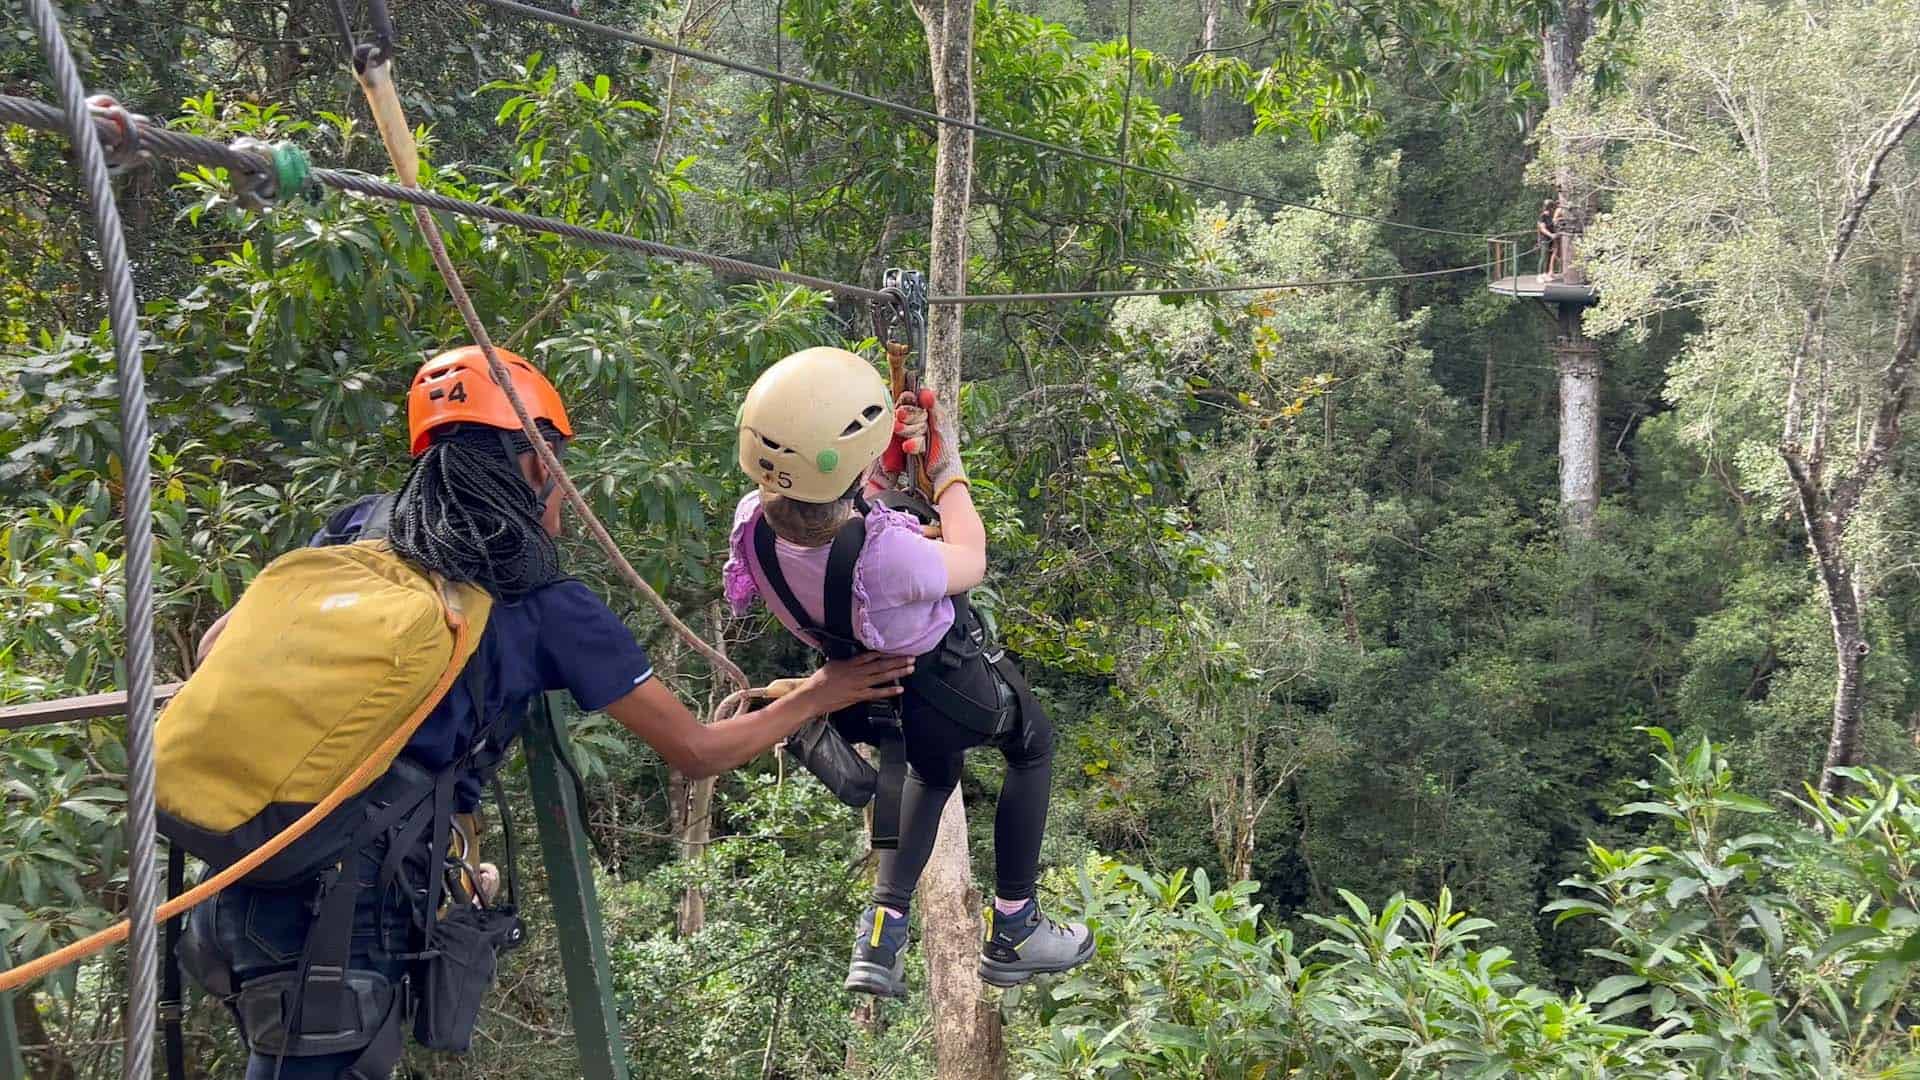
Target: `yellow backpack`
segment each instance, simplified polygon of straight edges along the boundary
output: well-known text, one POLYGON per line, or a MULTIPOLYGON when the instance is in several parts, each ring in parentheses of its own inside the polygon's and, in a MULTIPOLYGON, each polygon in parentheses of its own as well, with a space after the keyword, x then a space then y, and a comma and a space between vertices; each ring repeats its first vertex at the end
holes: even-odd
POLYGON ((214 648, 156 722, 157 805, 160 830, 172 843, 217 868, 230 866, 280 834, 338 791, 347 799, 244 876, 257 884, 295 880, 336 859, 353 829, 329 826, 356 813, 356 797, 387 771, 419 725, 447 693, 474 651, 491 608, 491 596, 475 586, 449 584, 427 576, 395 554, 384 539, 296 550, 269 563, 245 591, 214 648))

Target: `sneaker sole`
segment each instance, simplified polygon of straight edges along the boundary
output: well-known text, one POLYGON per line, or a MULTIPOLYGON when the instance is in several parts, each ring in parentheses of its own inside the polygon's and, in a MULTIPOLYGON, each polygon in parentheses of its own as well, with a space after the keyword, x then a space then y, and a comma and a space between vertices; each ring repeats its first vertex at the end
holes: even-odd
POLYGON ((977 972, 982 981, 997 988, 1006 989, 1022 985, 1039 975, 1062 973, 1079 966, 1091 958, 1095 950, 1093 940, 1090 935, 1085 946, 1071 961, 1059 966, 1014 967, 1001 965, 982 956, 977 972))
POLYGON ((865 993, 873 996, 899 1000, 907 998, 907 991, 903 982, 897 982, 889 970, 879 965, 866 962, 854 962, 842 987, 845 991, 865 993))

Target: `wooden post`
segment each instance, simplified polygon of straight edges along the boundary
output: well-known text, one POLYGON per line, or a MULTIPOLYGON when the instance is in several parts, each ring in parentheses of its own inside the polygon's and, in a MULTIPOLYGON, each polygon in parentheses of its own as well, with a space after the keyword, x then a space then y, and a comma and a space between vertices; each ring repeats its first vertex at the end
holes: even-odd
POLYGON ((566 753, 564 726, 557 721, 555 695, 545 695, 532 707, 523 740, 555 925, 579 1056, 579 1076, 586 1080, 629 1080, 630 1074, 613 997, 611 971, 593 874, 593 864, 570 774, 560 755, 566 753))

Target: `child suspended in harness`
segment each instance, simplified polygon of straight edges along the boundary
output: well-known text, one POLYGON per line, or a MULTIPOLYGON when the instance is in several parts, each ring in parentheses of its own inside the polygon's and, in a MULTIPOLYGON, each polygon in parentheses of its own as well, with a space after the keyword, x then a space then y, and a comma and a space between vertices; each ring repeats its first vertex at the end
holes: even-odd
POLYGON ((1034 898, 1051 783, 1053 728, 1015 665, 995 646, 965 597, 985 574, 985 535, 953 442, 935 429, 929 402, 905 395, 896 405, 875 368, 844 349, 814 348, 786 357, 763 374, 748 394, 739 419, 740 466, 759 488, 738 505, 725 575, 728 600, 742 614, 756 597, 764 599, 790 632, 830 657, 882 653, 916 658, 897 708, 851 710, 802 734, 802 758, 825 756, 832 777, 833 743, 871 741, 879 751, 880 777, 865 784, 835 781, 836 793, 856 805, 873 790, 878 868, 872 902, 858 921, 846 989, 902 998, 910 902, 935 841, 942 810, 960 779, 966 751, 991 745, 1008 765, 995 816, 996 901, 978 966, 982 980, 1004 988, 1087 961, 1094 941, 1083 925, 1059 925, 1041 913, 1034 898), (932 501, 892 493, 906 454, 924 447, 932 501), (897 821, 887 801, 898 791, 897 821), (926 535, 937 517, 941 538, 926 535))

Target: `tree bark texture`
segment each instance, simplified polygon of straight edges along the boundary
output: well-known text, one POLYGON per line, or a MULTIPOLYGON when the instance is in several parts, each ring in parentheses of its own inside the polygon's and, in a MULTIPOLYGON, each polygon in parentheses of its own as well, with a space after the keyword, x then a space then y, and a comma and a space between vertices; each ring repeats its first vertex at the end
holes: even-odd
MULTIPOLYGON (((938 1076, 943 1080, 996 1080, 1004 1074, 1005 1054, 997 1011, 988 1005, 976 970, 981 932, 977 895, 973 890, 964 802, 957 788, 943 812, 936 845, 921 883, 922 936, 928 964, 938 1076)), ((931 231, 930 293, 964 294, 966 283, 966 235, 971 192, 973 132, 951 125, 941 125, 938 138, 931 231)), ((936 108, 942 115, 973 120, 975 115, 971 69, 974 9, 973 0, 914 0, 915 10, 926 31, 936 108)), ((963 341, 963 307, 943 304, 930 312, 925 357, 925 382, 937 394, 936 415, 947 424, 948 437, 960 438, 957 420, 963 341)))
POLYGON ((923 947, 926 955, 933 1015, 938 1080, 1000 1080, 1005 1074, 1005 1053, 998 1011, 987 1000, 977 970, 982 929, 978 920, 982 899, 972 884, 965 805, 957 787, 944 809, 935 846, 920 888, 923 947))
MULTIPOLYGON (((1911 374, 1920 353, 1920 253, 1905 258, 1899 289, 1895 342, 1888 365, 1881 373, 1873 424, 1863 452, 1849 471, 1829 484, 1826 479, 1825 440, 1816 439, 1806 446, 1795 440, 1802 428, 1794 412, 1798 407, 1824 408, 1826 404, 1796 391, 1791 400, 1782 450, 1828 608, 1836 653, 1835 681, 1829 742, 1819 783, 1820 791, 1831 796, 1844 793, 1847 783, 1835 770, 1858 765, 1862 759, 1866 705, 1863 666, 1870 649, 1865 633, 1858 569, 1846 553, 1846 532, 1867 488, 1892 459, 1901 437, 1901 424, 1912 397, 1911 374)), ((1809 356, 1799 354, 1817 349, 1822 336, 1818 321, 1824 317, 1824 303, 1809 311, 1809 324, 1794 362, 1796 375, 1804 371, 1809 356)), ((1848 212, 1835 248, 1843 253, 1859 214, 1848 212)), ((1821 380, 1821 395, 1835 393, 1830 381, 1821 380)), ((1858 199, 1858 208, 1871 196, 1871 187, 1858 199)))
MULTIPOLYGON (((680 859, 692 861, 701 857, 711 838, 712 814, 712 798, 715 788, 715 778, 710 777, 686 783, 685 825, 677 832, 680 859)), ((682 897, 678 917, 678 932, 684 937, 699 933, 705 925, 705 891, 697 885, 687 885, 682 897)))
MULTIPOLYGON (((1199 0, 1198 5, 1201 22, 1201 29, 1198 41, 1200 52, 1209 53, 1219 47, 1219 27, 1221 20, 1223 0, 1199 0)), ((1221 136, 1222 103, 1218 94, 1205 94, 1197 101, 1198 129, 1203 140, 1207 142, 1217 141, 1221 136)))
MULTIPOLYGON (((941 125, 938 137, 931 233, 929 292, 937 294, 964 294, 966 281, 966 239, 974 140, 972 131, 951 125, 941 125)), ((945 116, 974 120, 972 76, 973 5, 965 0, 913 0, 928 39, 936 109, 945 116)), ((938 416, 956 418, 961 370, 963 307, 943 304, 930 310, 925 361, 926 382, 936 391, 938 416)))
POLYGON ((1559 457, 1560 461, 1560 502, 1565 522, 1573 538, 1590 541, 1595 535, 1595 515, 1599 494, 1599 437, 1601 360, 1597 343, 1581 333, 1578 313, 1569 313, 1561 318, 1561 332, 1551 345, 1559 381, 1560 403, 1559 457))
MULTIPOLYGON (((1569 542, 1577 543, 1595 538, 1594 512, 1599 498, 1599 390, 1603 367, 1597 345, 1583 333, 1579 309, 1562 309, 1558 317, 1559 331, 1551 349, 1560 384, 1560 504, 1569 542)), ((1542 58, 1550 106, 1559 106, 1577 86, 1582 74, 1581 56, 1592 31, 1590 0, 1560 0, 1557 18, 1544 29, 1542 58)), ((1556 231, 1560 234, 1560 274, 1565 283, 1582 284, 1586 281, 1579 259, 1579 241, 1593 210, 1593 193, 1572 160, 1578 147, 1563 138, 1555 178, 1556 203, 1562 212, 1556 231)), ((1590 621, 1590 611, 1582 610, 1583 621, 1590 621)))

